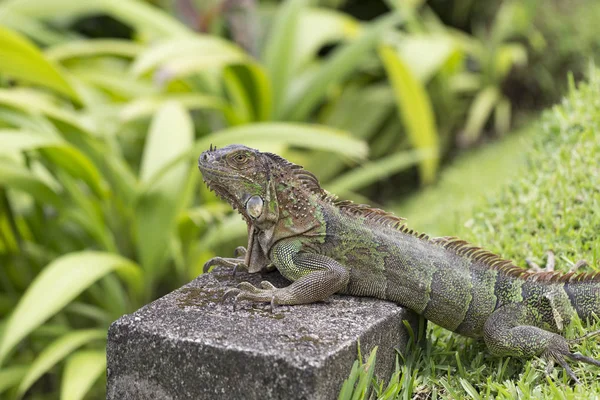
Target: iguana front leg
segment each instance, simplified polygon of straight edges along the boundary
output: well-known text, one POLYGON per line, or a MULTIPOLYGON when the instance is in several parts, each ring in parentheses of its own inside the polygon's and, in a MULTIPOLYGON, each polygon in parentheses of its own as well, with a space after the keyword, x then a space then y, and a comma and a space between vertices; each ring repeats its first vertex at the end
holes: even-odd
MULTIPOLYGON (((487 320, 484 326, 484 340, 491 353, 497 356, 512 356, 520 358, 530 358, 538 356, 546 358, 551 362, 556 362, 562 366, 573 381, 579 383, 578 379, 566 362, 565 358, 600 366, 600 361, 578 354, 570 353, 569 348, 569 341, 560 335, 528 324, 528 319, 526 306, 522 304, 509 304, 494 311, 487 320)), ((599 334, 599 331, 591 334, 599 334)))
POLYGON ((342 264, 326 256, 312 253, 300 252, 301 244, 298 240, 286 239, 277 243, 271 250, 271 258, 274 264, 284 277, 294 282, 285 288, 276 288, 266 281, 261 283, 262 288, 257 288, 246 282, 241 283, 238 288, 229 289, 223 297, 235 297, 236 301, 241 300, 247 300, 255 302, 269 302, 273 305, 284 305, 305 304, 324 300, 333 294, 346 288, 349 280, 349 272, 342 264))

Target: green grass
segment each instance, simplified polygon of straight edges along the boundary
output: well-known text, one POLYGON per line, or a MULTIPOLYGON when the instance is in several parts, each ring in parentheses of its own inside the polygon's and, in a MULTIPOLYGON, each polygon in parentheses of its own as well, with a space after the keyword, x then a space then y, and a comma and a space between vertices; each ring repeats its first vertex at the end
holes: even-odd
MULTIPOLYGON (((566 271, 579 259, 585 259, 591 264, 585 271, 600 269, 600 124, 600 79, 593 70, 589 83, 572 89, 562 103, 545 113, 525 144, 516 147, 514 139, 496 148, 515 152, 495 159, 493 153, 487 154, 491 159, 490 165, 498 161, 521 163, 521 166, 505 165, 509 179, 497 178, 502 184, 487 181, 479 190, 467 182, 475 176, 469 162, 460 162, 450 171, 451 177, 443 179, 440 187, 431 189, 412 201, 415 208, 419 203, 424 210, 421 215, 427 215, 428 206, 437 195, 439 206, 434 207, 434 212, 443 214, 440 210, 446 210, 446 216, 441 218, 437 231, 445 231, 453 226, 457 229, 453 234, 498 253, 524 267, 526 257, 543 264, 546 250, 553 249, 557 258, 556 269, 566 271), (455 181, 459 187, 472 189, 467 206, 463 207, 443 194, 451 185, 455 181)), ((562 368, 556 368, 549 376, 545 375, 546 362, 539 359, 521 361, 516 359, 491 357, 483 342, 465 338, 429 324, 426 344, 409 352, 405 361, 399 363, 394 390, 385 393, 380 387, 391 387, 387 384, 373 385, 373 391, 380 399, 443 398, 498 398, 505 399, 552 398, 567 399, 598 398, 600 394, 599 368, 583 364, 571 364, 583 385, 572 386, 562 368)), ((597 339, 591 339, 572 347, 573 351, 600 359, 600 345, 597 339)), ((570 338, 581 336, 587 331, 600 328, 600 323, 585 327, 578 320, 567 328, 565 335, 570 338)), ((482 167, 482 176, 487 179, 488 168, 482 167)))

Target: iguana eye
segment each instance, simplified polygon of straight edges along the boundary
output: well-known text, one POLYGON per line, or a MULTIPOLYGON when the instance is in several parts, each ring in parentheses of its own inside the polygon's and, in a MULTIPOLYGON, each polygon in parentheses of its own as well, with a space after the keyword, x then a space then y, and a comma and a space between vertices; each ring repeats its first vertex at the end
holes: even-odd
POLYGON ((248 160, 248 155, 244 153, 238 153, 232 156, 233 160, 238 164, 243 164, 247 162, 248 160))

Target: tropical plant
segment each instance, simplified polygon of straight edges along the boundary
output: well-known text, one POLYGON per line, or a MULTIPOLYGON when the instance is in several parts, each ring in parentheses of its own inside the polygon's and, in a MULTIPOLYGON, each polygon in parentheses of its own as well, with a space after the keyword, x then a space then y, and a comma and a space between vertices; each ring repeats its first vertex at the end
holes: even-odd
MULTIPOLYGON (((288 147, 318 150, 318 157, 332 161, 343 155, 342 164, 366 157, 366 143, 331 125, 326 127, 320 110, 336 110, 340 97, 336 95, 362 67, 366 56, 373 53, 383 34, 402 20, 396 12, 363 26, 339 13, 306 7, 304 0, 285 3, 274 17, 271 34, 265 43, 262 61, 249 56, 234 44, 214 36, 194 33, 177 21, 154 8, 138 1, 97 0, 86 2, 11 0, 0 3, 0 198, 0 383, 0 391, 15 397, 52 395, 58 378, 48 373, 62 371, 61 398, 82 399, 104 371, 105 332, 111 321, 198 275, 202 263, 224 244, 245 234, 245 226, 204 188, 197 186, 199 175, 193 171, 195 157, 209 146, 238 142, 279 152, 301 161, 308 161, 307 152, 289 151, 288 147), (74 18, 94 12, 106 14, 132 27, 135 39, 85 39, 69 28, 74 18), (335 24, 323 35, 314 30, 305 37, 299 35, 301 24, 335 24), (318 49, 333 40, 344 42, 327 59, 318 59, 318 49)), ((351 189, 377 179, 377 172, 389 173, 425 160, 424 154, 405 152, 371 166, 370 176, 344 176, 337 185, 351 189)))

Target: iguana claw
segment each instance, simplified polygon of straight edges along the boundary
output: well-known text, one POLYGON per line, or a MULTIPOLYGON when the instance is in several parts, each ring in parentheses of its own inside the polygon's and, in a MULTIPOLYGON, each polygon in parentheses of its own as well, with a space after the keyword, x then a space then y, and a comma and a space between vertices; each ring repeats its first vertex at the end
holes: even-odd
POLYGON ((234 311, 235 311, 237 302, 240 300, 246 300, 254 302, 269 302, 273 313, 278 303, 277 291, 283 290, 277 288, 267 281, 262 281, 259 288, 248 282, 240 282, 237 287, 229 289, 225 292, 221 301, 223 302, 230 297, 234 297, 234 311))
POLYGON ((233 269, 233 275, 234 277, 238 268, 243 268, 248 269, 244 262, 244 260, 246 253, 246 248, 240 246, 235 249, 234 254, 235 258, 214 257, 206 262, 203 267, 203 273, 209 272, 210 268, 214 266, 221 266, 228 267, 233 269))

